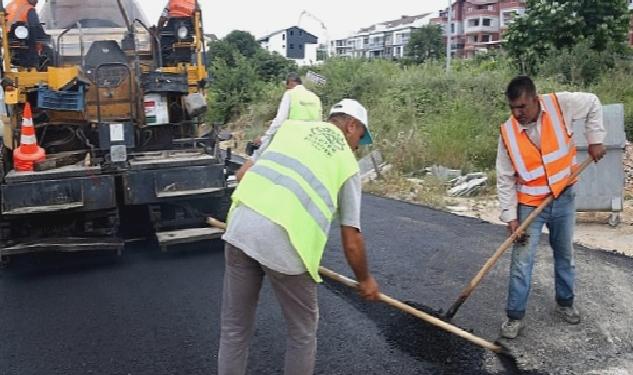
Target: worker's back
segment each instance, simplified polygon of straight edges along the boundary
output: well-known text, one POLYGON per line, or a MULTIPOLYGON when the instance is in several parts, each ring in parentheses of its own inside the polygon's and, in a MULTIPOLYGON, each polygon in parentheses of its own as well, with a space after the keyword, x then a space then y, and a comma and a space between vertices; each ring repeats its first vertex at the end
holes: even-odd
POLYGON ((196 0, 170 0, 168 4, 168 13, 169 17, 190 17, 194 13, 196 6, 196 0))
POLYGON ((299 85, 289 90, 290 100, 290 109, 288 119, 292 120, 313 121, 322 121, 322 107, 321 102, 318 96, 301 85, 299 85))
POLYGON ((5 10, 6 15, 7 19, 7 24, 9 28, 16 22, 27 22, 28 13, 30 9, 34 8, 32 4, 30 4, 28 0, 14 0, 8 4, 5 10))

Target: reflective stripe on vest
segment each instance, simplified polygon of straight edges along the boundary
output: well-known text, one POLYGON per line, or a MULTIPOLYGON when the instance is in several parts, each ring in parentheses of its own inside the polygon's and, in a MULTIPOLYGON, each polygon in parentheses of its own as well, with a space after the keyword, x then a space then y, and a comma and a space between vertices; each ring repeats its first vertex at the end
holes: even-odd
POLYGON ((313 187, 315 191, 326 205, 332 214, 337 210, 326 188, 318 179, 314 174, 307 166, 297 159, 274 151, 271 151, 264 154, 259 160, 270 160, 295 171, 305 179, 308 184, 313 187))
MULTIPOLYGON (((561 116, 550 115, 550 120, 551 119, 558 146, 558 150, 542 156, 545 163, 549 163, 560 159, 568 154, 569 149, 566 137, 567 133, 566 129, 564 129, 564 121, 561 116)), ((555 114, 559 113, 556 104, 552 101, 554 100, 553 95, 543 95, 542 100, 546 111, 550 114, 555 114)))
POLYGON ((248 171, 266 178, 276 185, 282 186, 292 192, 299 200, 301 204, 314 220, 325 235, 327 235, 329 230, 330 221, 318 207, 316 202, 311 198, 309 194, 296 180, 273 169, 264 165, 255 165, 248 171))
MULTIPOLYGON (((314 281, 321 281, 318 270, 332 221, 338 208, 338 194, 345 181, 358 172, 358 164, 341 131, 333 125, 328 123, 286 120, 279 129, 266 150, 244 176, 232 196, 233 206, 244 205, 284 228, 292 245, 296 250, 314 281)), ((228 226, 241 224, 233 223, 229 214, 228 226)))
POLYGON ((567 185, 567 181, 577 163, 575 156, 576 150, 571 137, 568 133, 555 94, 548 94, 541 97, 542 106, 544 110, 541 117, 541 146, 540 150, 533 144, 526 133, 521 129, 517 120, 512 117, 501 126, 501 132, 503 140, 514 167, 521 181, 517 185, 519 203, 532 206, 540 204, 550 192, 557 197, 567 185))
POLYGON ((289 120, 320 121, 322 121, 322 108, 320 99, 313 93, 309 91, 302 86, 297 86, 289 91, 290 99, 290 109, 288 117, 289 120))
MULTIPOLYGON (((536 179, 545 175, 545 168, 541 165, 532 170, 528 171, 527 167, 525 165, 523 158, 517 156, 516 161, 513 159, 515 162, 515 168, 516 170, 524 181, 531 181, 536 179)), ((510 119, 503 125, 507 133, 508 146, 510 147, 510 151, 512 156, 520 155, 520 151, 516 134, 515 129, 514 130, 515 125, 512 119, 510 119)))

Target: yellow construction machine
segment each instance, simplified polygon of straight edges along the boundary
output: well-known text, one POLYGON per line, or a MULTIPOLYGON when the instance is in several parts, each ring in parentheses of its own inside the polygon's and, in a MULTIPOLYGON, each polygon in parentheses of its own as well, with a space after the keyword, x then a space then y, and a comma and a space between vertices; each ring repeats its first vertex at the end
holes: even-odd
POLYGON ((207 78, 201 10, 197 1, 190 15, 161 17, 159 24, 149 27, 142 11, 134 0, 46 0, 39 12, 45 33, 20 21, 8 26, 4 9, 0 9, 2 34, 1 86, 5 101, 0 111, 4 128, 0 164, 0 260, 5 262, 14 255, 42 251, 112 250, 121 253, 127 236, 154 235, 163 249, 172 244, 218 237, 218 233, 204 224, 207 216, 224 217, 228 200, 227 167, 218 147, 218 129, 203 122, 207 104, 204 93, 207 78), (19 147, 24 108, 27 102, 32 107, 37 144, 46 151, 46 159, 34 162, 32 171, 15 171, 12 151, 19 147))

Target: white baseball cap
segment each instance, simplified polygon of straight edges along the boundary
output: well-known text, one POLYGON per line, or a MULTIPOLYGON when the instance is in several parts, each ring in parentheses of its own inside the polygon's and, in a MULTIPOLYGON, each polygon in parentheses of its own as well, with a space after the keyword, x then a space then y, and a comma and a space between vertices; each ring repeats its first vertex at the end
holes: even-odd
POLYGON ((368 117, 367 110, 357 101, 353 99, 348 99, 346 98, 335 104, 331 109, 329 114, 332 115, 332 114, 341 113, 349 115, 361 122, 365 128, 365 133, 360 140, 359 145, 368 145, 373 143, 373 139, 368 127, 368 117))

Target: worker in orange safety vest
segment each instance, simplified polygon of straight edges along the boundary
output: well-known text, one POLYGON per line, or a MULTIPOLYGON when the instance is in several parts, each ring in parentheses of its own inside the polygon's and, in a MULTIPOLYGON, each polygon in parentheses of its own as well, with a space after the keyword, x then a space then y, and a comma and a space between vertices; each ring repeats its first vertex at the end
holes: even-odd
POLYGON ((506 95, 512 116, 501 126, 496 166, 497 174, 497 191, 501 211, 501 221, 507 223, 510 234, 514 233, 530 214, 552 194, 554 198, 526 229, 525 234, 513 247, 511 261, 508 296, 506 309, 507 319, 502 323, 501 336, 511 339, 517 337, 525 325, 524 320, 530 289, 532 271, 542 229, 545 225, 549 230, 549 241, 554 254, 556 312, 569 324, 578 324, 582 316, 574 304, 574 285, 575 275, 573 241, 573 234, 575 222, 575 200, 574 181, 567 181, 577 166, 575 145, 572 138, 572 122, 584 121, 589 156, 597 162, 607 153, 603 143, 606 133, 603 124, 602 105, 596 95, 583 92, 561 92, 539 95, 533 82, 528 76, 517 76, 508 85, 506 95))

